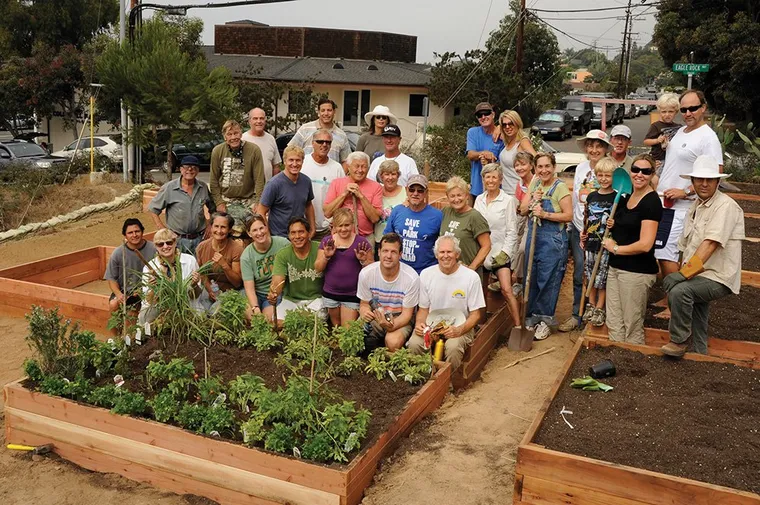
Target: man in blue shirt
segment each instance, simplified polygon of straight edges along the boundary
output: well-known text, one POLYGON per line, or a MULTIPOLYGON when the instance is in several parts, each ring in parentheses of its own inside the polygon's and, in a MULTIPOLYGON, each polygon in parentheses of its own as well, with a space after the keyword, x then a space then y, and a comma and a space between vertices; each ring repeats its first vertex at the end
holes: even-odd
POLYGON ((437 263, 433 249, 435 242, 438 237, 442 220, 442 212, 426 203, 428 183, 427 178, 420 174, 414 174, 407 181, 407 191, 409 206, 399 205, 394 207, 388 219, 384 233, 394 232, 402 237, 402 250, 401 261, 410 266, 419 274, 424 269, 437 263))
POLYGON ((471 162, 470 192, 473 200, 484 191, 481 175, 483 165, 494 162, 499 162, 499 154, 504 147, 503 141, 500 136, 497 142, 492 141, 495 128, 494 120, 495 116, 492 106, 486 102, 480 102, 475 109, 475 115, 480 125, 470 128, 467 133, 467 157, 471 162))

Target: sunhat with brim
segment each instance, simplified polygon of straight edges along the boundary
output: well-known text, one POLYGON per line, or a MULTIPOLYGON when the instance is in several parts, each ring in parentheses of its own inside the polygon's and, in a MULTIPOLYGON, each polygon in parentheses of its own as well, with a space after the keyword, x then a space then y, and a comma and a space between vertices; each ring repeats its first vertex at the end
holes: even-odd
POLYGON ((695 161, 693 165, 693 172, 686 174, 681 174, 680 177, 685 179, 698 178, 726 178, 730 176, 730 174, 720 173, 719 163, 716 159, 709 155, 700 155, 695 161))
POLYGON ((594 129, 588 131, 585 137, 577 139, 577 143, 580 149, 585 149, 585 145, 588 140, 598 140, 604 143, 608 148, 612 146, 611 145, 609 140, 609 136, 603 131, 598 129, 594 129))
POLYGON ((391 113, 390 109, 386 106, 382 105, 376 105, 373 110, 365 114, 364 117, 366 124, 369 125, 372 117, 377 116, 385 116, 389 117, 389 124, 397 124, 397 117, 391 113))

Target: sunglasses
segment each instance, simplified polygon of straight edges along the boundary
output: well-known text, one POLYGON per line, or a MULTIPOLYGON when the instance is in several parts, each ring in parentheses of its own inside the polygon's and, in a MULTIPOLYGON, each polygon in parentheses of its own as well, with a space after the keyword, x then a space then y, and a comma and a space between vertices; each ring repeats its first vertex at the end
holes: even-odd
POLYGON ((159 242, 155 242, 154 245, 159 248, 166 246, 172 246, 175 244, 175 240, 169 240, 171 241, 159 242))
POLYGON ((326 144, 330 144, 333 142, 330 140, 314 140, 315 143, 322 145, 326 144))
POLYGON ((387 116, 378 115, 374 117, 376 118, 374 119, 379 120, 383 120, 388 121, 389 119, 389 117, 387 116))
POLYGON ((492 111, 480 111, 475 114, 476 118, 480 119, 480 118, 484 117, 489 116, 492 114, 492 111))
POLYGON ((502 122, 501 124, 502 128, 514 127, 515 126, 513 122, 502 122))
POLYGON ((631 172, 635 174, 640 173, 644 175, 651 175, 656 171, 652 168, 644 168, 636 166, 632 166, 631 168, 631 172))
POLYGON ((691 112, 693 113, 699 110, 703 106, 701 103, 700 105, 696 105, 688 107, 680 107, 680 111, 683 115, 687 112, 691 112))
POLYGON ((415 186, 406 189, 410 193, 415 193, 424 194, 426 191, 426 189, 421 187, 413 187, 415 186))

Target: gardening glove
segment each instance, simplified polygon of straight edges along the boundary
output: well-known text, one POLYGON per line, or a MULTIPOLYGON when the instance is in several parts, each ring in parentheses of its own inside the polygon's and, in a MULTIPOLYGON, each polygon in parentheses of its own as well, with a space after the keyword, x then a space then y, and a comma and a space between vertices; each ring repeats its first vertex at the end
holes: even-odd
POLYGON ((687 280, 683 274, 679 272, 675 272, 667 276, 663 280, 663 287, 666 292, 670 292, 674 287, 678 285, 678 284, 687 280))
POLYGON ((492 269, 495 269, 504 266, 508 263, 510 259, 506 252, 502 251, 493 257, 491 265, 492 269))
POLYGON ((589 376, 585 376, 582 378, 576 378, 571 381, 570 386, 574 388, 581 389, 585 391, 600 391, 607 392, 613 389, 613 387, 601 382, 596 380, 589 376))

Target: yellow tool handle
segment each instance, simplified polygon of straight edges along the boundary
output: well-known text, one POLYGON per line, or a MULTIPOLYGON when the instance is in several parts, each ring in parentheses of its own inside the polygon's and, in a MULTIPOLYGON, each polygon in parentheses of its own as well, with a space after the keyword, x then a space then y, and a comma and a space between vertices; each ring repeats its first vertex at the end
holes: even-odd
POLYGON ((36 448, 34 446, 30 446, 17 444, 7 444, 7 449, 11 450, 28 451, 32 451, 36 448))

